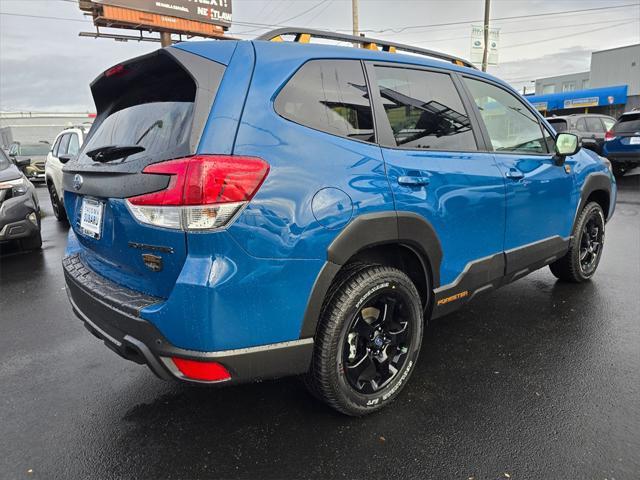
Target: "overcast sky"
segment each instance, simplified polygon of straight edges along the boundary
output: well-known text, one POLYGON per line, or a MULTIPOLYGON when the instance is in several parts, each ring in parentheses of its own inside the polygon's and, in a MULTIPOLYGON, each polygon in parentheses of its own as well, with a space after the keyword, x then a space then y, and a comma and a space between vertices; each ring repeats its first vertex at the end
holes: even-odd
MULTIPOLYGON (((157 43, 117 42, 110 40, 78 37, 80 31, 93 31, 94 27, 82 14, 74 0, 0 0, 0 111, 94 111, 88 84, 100 72, 121 60, 148 52, 160 47, 157 43), (10 14, 57 17, 57 20, 16 16, 10 14)), ((589 70, 591 52, 640 42, 640 0, 492 0, 492 26, 500 28, 499 66, 490 67, 490 72, 506 80, 520 90, 525 84, 532 88, 535 78, 589 70), (509 17, 598 8, 604 6, 608 9, 515 19, 503 19, 509 17)), ((482 22, 484 0, 360 0, 360 29, 371 36, 443 51, 469 58, 471 26, 482 22), (453 22, 466 22, 454 25, 428 26, 453 22)), ((250 39, 269 28, 258 28, 253 24, 280 26, 287 25, 346 31, 351 30, 351 0, 233 0, 233 26, 230 33, 250 39)))

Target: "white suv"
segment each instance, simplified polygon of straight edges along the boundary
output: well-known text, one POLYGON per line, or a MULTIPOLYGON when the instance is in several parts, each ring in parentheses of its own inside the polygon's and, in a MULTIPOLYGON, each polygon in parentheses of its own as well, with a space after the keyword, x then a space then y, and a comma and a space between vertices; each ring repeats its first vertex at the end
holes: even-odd
POLYGON ((57 135, 52 148, 47 157, 45 165, 45 178, 55 216, 60 221, 66 220, 66 214, 64 208, 64 203, 62 180, 62 168, 71 158, 77 155, 91 126, 89 123, 66 128, 57 135))

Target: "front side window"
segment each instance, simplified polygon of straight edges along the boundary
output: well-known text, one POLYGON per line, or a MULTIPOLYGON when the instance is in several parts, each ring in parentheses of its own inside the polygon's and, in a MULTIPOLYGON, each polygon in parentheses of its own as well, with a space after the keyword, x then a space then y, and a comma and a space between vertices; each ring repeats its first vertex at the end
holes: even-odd
POLYGON ((61 138, 60 143, 58 148, 57 155, 58 157, 67 154, 68 147, 70 138, 70 134, 66 134, 62 137, 61 138))
POLYGON ((368 142, 375 142, 371 105, 362 67, 359 61, 347 60, 315 60, 307 63, 292 77, 276 98, 275 108, 279 115, 296 123, 331 134, 368 142))
POLYGON ((550 123, 557 133, 565 132, 568 129, 566 120, 560 119, 548 119, 549 124, 550 123))
POLYGON ((489 83, 468 78, 464 78, 465 81, 478 108, 489 135, 494 151, 517 152, 533 154, 543 154, 548 153, 547 141, 543 137, 541 128, 538 119, 526 106, 523 102, 505 90, 489 83))
POLYGON ((381 99, 395 139, 396 146, 405 148, 454 151, 463 151, 476 150, 477 147, 469 118, 449 74, 423 71, 405 68, 375 66, 377 85, 381 99))

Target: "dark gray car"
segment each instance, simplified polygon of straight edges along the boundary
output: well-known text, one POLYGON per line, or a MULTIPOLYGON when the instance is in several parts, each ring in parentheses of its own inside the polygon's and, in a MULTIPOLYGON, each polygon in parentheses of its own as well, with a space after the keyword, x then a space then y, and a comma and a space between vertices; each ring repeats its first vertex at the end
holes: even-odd
POLYGON ((566 132, 577 135, 583 147, 592 150, 601 155, 606 132, 610 130, 617 121, 613 118, 605 115, 595 114, 574 114, 565 116, 556 116, 547 118, 547 120, 558 133, 566 132))
POLYGON ((26 159, 14 162, 0 149, 0 242, 19 240, 22 248, 28 250, 41 249, 42 242, 40 228, 40 210, 34 185, 25 177, 20 168, 30 160, 26 159))

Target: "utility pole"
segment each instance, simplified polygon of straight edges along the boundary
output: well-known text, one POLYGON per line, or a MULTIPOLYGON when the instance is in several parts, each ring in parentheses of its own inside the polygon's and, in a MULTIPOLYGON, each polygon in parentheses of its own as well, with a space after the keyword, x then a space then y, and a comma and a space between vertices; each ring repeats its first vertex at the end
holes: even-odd
POLYGON ((487 71, 488 56, 489 46, 489 29, 490 7, 490 0, 485 0, 484 23, 484 48, 482 64, 482 71, 485 72, 487 71))
POLYGON ((160 32, 160 36, 161 44, 162 47, 168 47, 172 45, 172 41, 171 34, 170 32, 160 32))
POLYGON ((359 24, 358 13, 358 0, 352 0, 352 16, 353 32, 353 36, 358 36, 359 34, 359 29, 358 22, 359 24))

